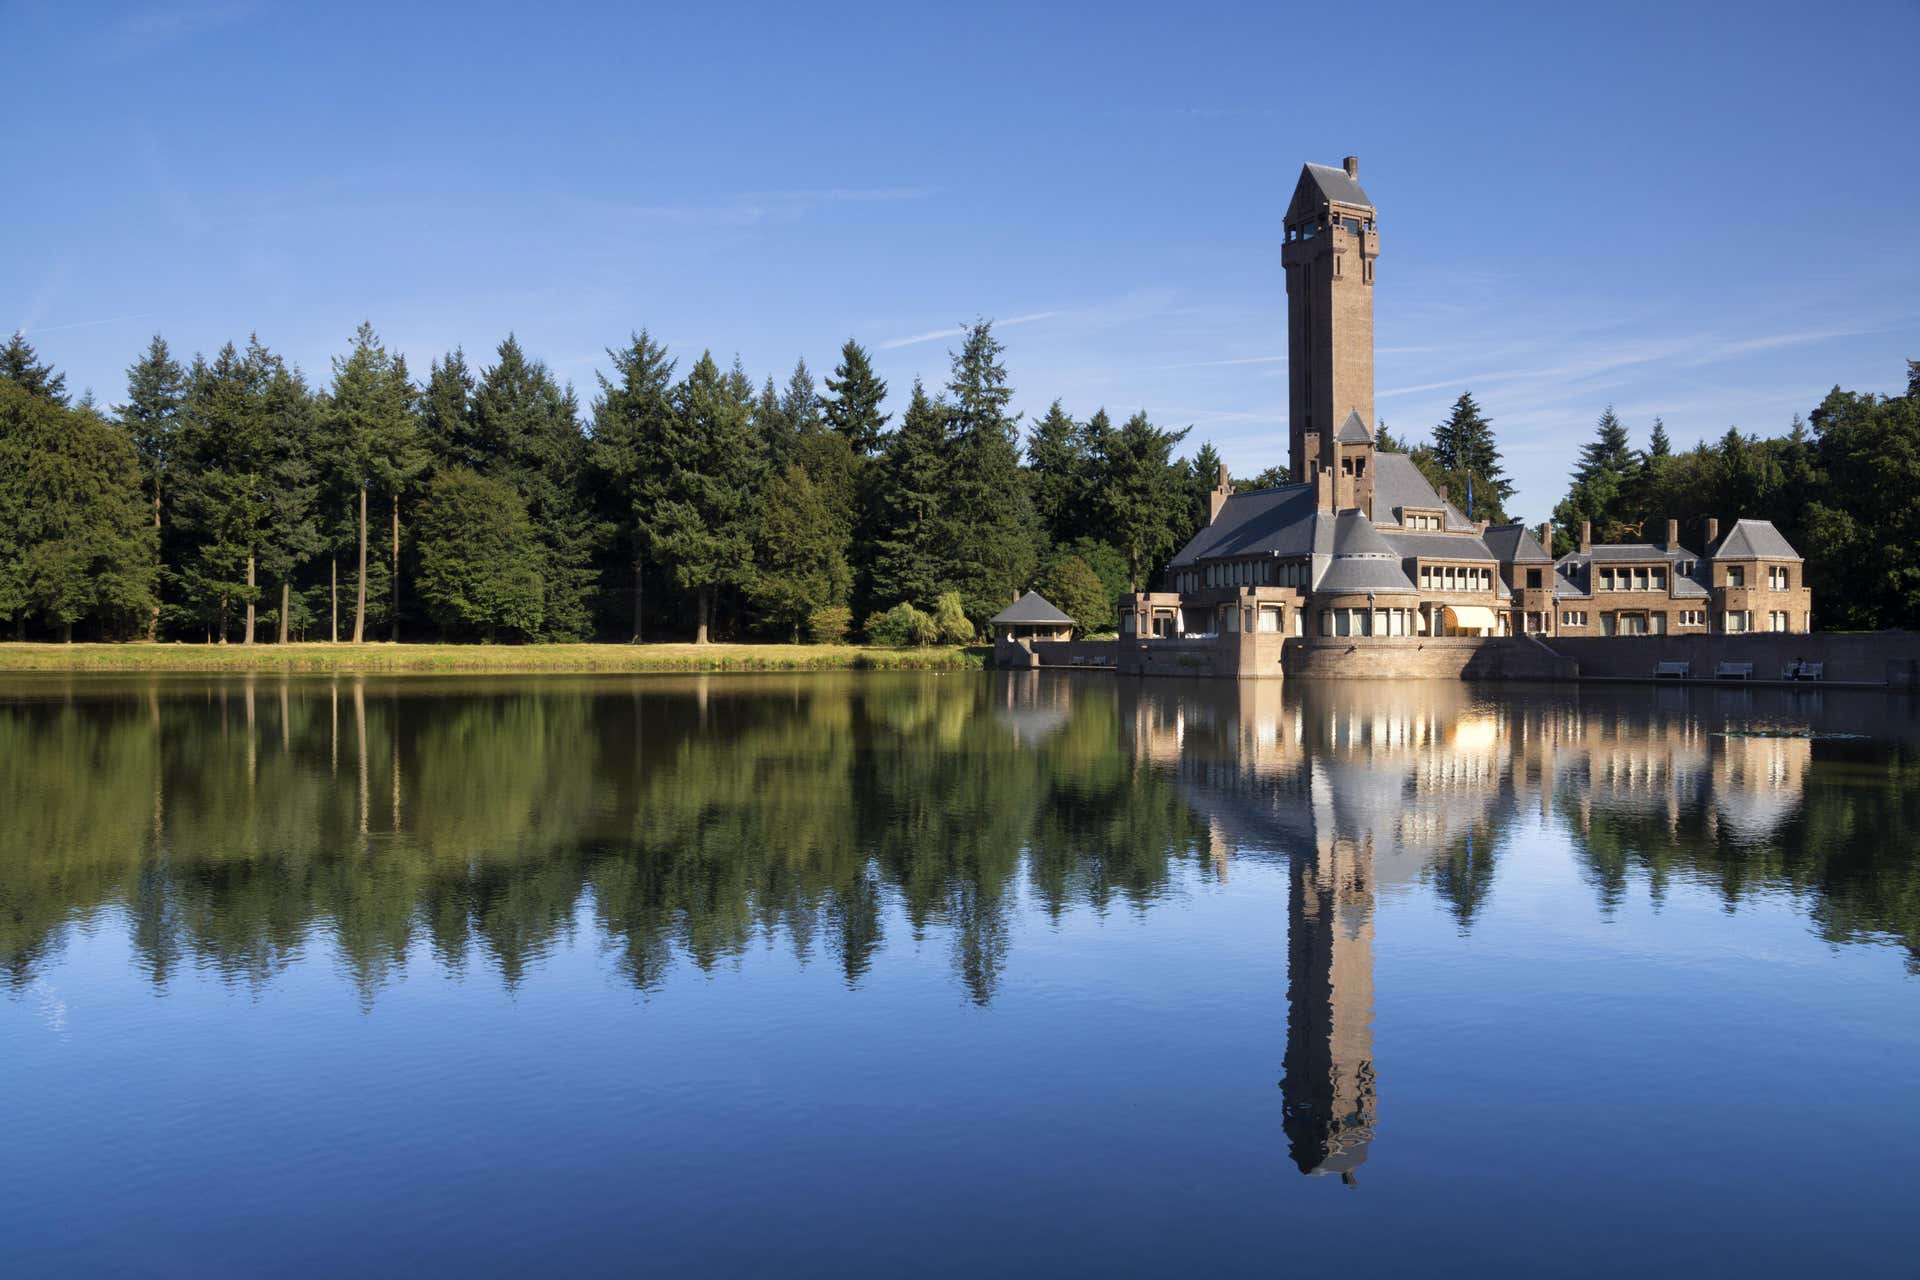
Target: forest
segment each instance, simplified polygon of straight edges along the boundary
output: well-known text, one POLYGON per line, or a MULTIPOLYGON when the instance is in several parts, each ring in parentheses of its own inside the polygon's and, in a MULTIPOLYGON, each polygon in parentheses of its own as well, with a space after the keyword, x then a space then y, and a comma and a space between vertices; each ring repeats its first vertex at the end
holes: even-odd
MULTIPOLYGON (((214 643, 722 639, 968 643, 1017 592, 1036 587, 1092 634, 1113 629, 1117 595, 1151 585, 1204 516, 1220 457, 1209 443, 1179 454, 1188 434, 1135 413, 1116 425, 1104 408, 1077 419, 1059 402, 1023 425, 990 321, 968 326, 942 386, 913 385, 896 417, 864 347, 849 338, 824 381, 800 361, 782 386, 704 353, 685 367, 643 330, 613 350, 587 405, 510 335, 477 366, 459 349, 433 361, 422 379, 364 323, 320 386, 255 337, 182 362, 158 335, 131 365, 122 403, 69 396, 63 377, 17 332, 0 352, 0 621, 13 639, 162 639, 214 643)), ((1703 516, 1771 518, 1808 559, 1818 626, 1864 628, 1920 624, 1920 365, 1911 364, 1904 396, 1835 391, 1777 439, 1739 433, 1675 454, 1658 419, 1643 451, 1608 408, 1553 515, 1561 541, 1586 518, 1604 540, 1659 536, 1669 513, 1692 529, 1703 516)), ((1403 450, 1474 517, 1503 520, 1513 492, 1488 415, 1463 391, 1446 419, 1416 443, 1380 427, 1380 447, 1403 450)), ((1271 471, 1239 483, 1242 489, 1283 481, 1271 471)))

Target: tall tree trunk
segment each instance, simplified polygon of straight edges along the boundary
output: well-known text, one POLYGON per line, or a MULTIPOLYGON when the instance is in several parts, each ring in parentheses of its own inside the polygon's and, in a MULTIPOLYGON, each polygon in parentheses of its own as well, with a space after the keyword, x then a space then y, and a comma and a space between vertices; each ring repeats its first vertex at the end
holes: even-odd
POLYGON ((331 642, 337 644, 339 640, 338 599, 338 575, 337 556, 330 560, 330 582, 331 642))
POLYGON ((218 644, 223 645, 228 644, 228 599, 224 594, 220 597, 217 617, 218 621, 218 644))
POLYGON ((289 642, 290 585, 284 578, 281 585, 279 616, 278 643, 283 645, 289 642))
POLYGON ((367 485, 363 482, 360 487, 359 501, 358 582, 352 642, 356 645, 364 642, 364 620, 366 605, 366 584, 368 537, 367 514, 367 485))
POLYGON ((634 574, 634 610, 631 642, 637 644, 642 642, 643 629, 642 614, 644 561, 636 556, 633 566, 634 574))
POLYGON ((250 550, 247 559, 247 585, 248 593, 245 609, 245 633, 242 641, 242 645, 251 645, 255 642, 256 616, 255 590, 256 586, 256 561, 254 553, 250 550))
MULTIPOLYGON (((154 602, 150 610, 148 623, 147 638, 149 642, 157 641, 157 632, 160 615, 159 578, 156 574, 154 602)), ((156 475, 153 500, 153 525, 156 535, 156 554, 158 554, 158 545, 162 526, 160 481, 156 475)))
POLYGON ((392 564, 390 597, 391 601, 391 640, 395 643, 399 642, 400 540, 400 498, 397 492, 393 495, 392 518, 392 564))
POLYGON ((71 644, 73 637, 73 624, 71 620, 62 618, 62 639, 65 644, 71 644))
POLYGON ((709 632, 709 616, 711 605, 711 590, 703 587, 698 593, 697 628, 695 642, 698 646, 708 644, 709 632))

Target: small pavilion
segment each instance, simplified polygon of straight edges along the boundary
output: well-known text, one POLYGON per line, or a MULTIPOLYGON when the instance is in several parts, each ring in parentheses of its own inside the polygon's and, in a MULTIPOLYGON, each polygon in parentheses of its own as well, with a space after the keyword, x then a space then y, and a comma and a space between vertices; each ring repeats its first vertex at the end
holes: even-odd
POLYGON ((1062 641, 1071 639, 1074 620, 1035 591, 1028 591, 1007 608, 988 621, 996 642, 1012 643, 1024 640, 1062 641))

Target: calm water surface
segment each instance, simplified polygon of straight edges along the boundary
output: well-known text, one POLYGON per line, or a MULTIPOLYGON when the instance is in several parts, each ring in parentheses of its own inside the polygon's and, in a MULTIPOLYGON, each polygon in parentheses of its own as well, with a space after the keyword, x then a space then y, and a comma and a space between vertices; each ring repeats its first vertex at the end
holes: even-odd
POLYGON ((10 1275, 419 1273, 1018 1274, 1911 1274, 1920 1247, 1920 732, 1913 702, 1839 692, 1186 684, 1049 675, 640 678, 7 678, 0 691, 0 1269, 10 1275))

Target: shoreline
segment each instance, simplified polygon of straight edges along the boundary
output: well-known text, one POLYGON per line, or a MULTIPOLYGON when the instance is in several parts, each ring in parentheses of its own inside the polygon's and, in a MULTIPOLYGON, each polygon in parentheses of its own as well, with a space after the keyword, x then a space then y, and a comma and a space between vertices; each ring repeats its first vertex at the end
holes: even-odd
POLYGON ((243 645, 213 645, 182 643, 56 643, 0 642, 0 674, 42 672, 139 672, 172 673, 265 672, 374 674, 777 672, 863 670, 969 671, 985 669, 990 651, 984 647, 900 649, 850 645, 750 644, 546 644, 524 645, 365 643, 358 645, 322 642, 243 645))

